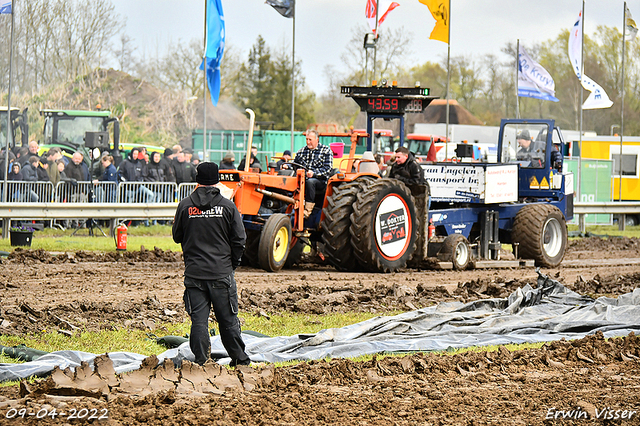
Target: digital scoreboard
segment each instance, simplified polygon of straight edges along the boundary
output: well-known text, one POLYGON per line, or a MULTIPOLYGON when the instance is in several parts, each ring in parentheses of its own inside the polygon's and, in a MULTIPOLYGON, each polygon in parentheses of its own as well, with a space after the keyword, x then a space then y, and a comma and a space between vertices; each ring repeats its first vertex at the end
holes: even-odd
POLYGON ((387 113, 392 114, 421 113, 436 96, 429 96, 430 89, 426 88, 414 87, 380 86, 341 86, 341 93, 353 98, 358 104, 362 111, 369 113, 387 113))

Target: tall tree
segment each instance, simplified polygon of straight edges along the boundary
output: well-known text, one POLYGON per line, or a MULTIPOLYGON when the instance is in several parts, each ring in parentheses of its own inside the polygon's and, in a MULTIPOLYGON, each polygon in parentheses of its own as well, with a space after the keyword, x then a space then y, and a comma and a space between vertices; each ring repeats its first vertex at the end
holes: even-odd
POLYGON ((374 54, 372 49, 367 50, 363 48, 363 39, 368 30, 365 25, 357 25, 352 30, 352 36, 340 58, 347 69, 349 84, 366 84, 367 75, 370 80, 377 80, 386 79, 390 81, 396 79, 401 70, 402 65, 411 54, 411 47, 413 35, 403 27, 382 31, 376 44, 376 74, 373 75, 374 54))
MULTIPOLYGON (((235 96, 236 102, 243 108, 251 108, 256 113, 256 120, 273 124, 275 129, 290 130, 291 120, 290 116, 291 106, 291 58, 284 50, 278 53, 272 58, 271 50, 260 35, 251 50, 247 62, 241 65, 234 84, 237 89, 235 96)), ((314 95, 305 89, 303 76, 300 71, 300 62, 296 62, 296 103, 295 128, 304 129, 309 122, 313 121, 314 95)))
MULTIPOLYGON (((106 64, 110 59, 113 37, 123 29, 124 21, 116 12, 112 0, 31 0, 27 2, 21 2, 15 17, 14 51, 15 93, 32 92, 43 86, 54 83, 66 82, 95 68, 106 64)), ((8 59, 0 62, 0 75, 8 76, 8 59)), ((8 25, 0 30, 4 39, 9 40, 8 25)), ((2 81, 3 85, 2 89, 6 91, 8 82, 3 76, 2 81)), ((8 58, 9 45, 5 42, 6 58, 8 58)))

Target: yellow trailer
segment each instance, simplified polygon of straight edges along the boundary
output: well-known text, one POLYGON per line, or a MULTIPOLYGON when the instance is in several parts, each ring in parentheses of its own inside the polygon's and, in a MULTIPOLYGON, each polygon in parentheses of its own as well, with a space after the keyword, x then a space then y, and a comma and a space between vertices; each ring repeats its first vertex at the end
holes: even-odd
MULTIPOLYGON (((622 148, 622 185, 620 186, 620 136, 587 136, 582 142, 582 159, 596 159, 613 160, 612 187, 612 200, 619 200, 620 188, 622 193, 622 201, 636 201, 640 200, 640 137, 624 137, 622 148)), ((574 146, 578 145, 578 141, 573 141, 574 146)))

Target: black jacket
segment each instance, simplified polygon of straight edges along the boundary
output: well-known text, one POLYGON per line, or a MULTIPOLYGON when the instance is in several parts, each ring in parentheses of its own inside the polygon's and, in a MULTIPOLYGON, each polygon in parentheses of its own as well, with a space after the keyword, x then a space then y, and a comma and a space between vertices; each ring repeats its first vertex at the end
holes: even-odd
POLYGON ((22 168, 22 172, 24 181, 29 181, 34 182, 38 180, 37 177, 37 167, 35 168, 29 163, 22 168))
POLYGON ((143 160, 134 160, 130 157, 121 163, 119 167, 120 175, 125 181, 132 182, 140 182, 144 180, 144 176, 147 172, 146 171, 147 163, 143 160))
POLYGON ((175 174, 176 182, 179 186, 179 184, 185 182, 195 182, 196 174, 196 170, 195 166, 191 163, 186 161, 180 162, 174 159, 173 167, 175 174))
POLYGON ((74 179, 77 181, 87 181, 84 169, 82 163, 76 164, 72 161, 70 161, 65 168, 65 173, 68 178, 74 179))
POLYGON ((182 245, 185 268, 185 276, 196 279, 205 280, 214 280, 229 276, 239 264, 243 253, 246 240, 246 236, 241 217, 234 203, 221 195, 218 188, 209 186, 199 186, 190 196, 185 198, 180 202, 175 215, 172 233, 174 241, 182 245))
POLYGON ((48 173, 46 169, 40 165, 39 165, 37 169, 36 168, 37 181, 51 182, 48 173))
POLYGON ((220 162, 219 166, 219 170, 234 170, 236 169, 233 162, 227 162, 223 160, 223 161, 220 162))
POLYGON ((159 162, 164 172, 165 177, 167 182, 176 182, 176 179, 174 170, 171 164, 171 159, 164 157, 159 162))
POLYGON ((422 169, 415 160, 413 154, 409 153, 407 160, 402 164, 393 163, 388 177, 397 179, 409 185, 419 184, 423 184, 425 183, 423 170, 422 169))
POLYGON ((147 182, 168 182, 162 161, 155 163, 152 158, 147 166, 144 170, 145 174, 142 179, 147 182))
POLYGON ((527 167, 536 168, 541 168, 544 166, 545 154, 545 143, 540 141, 532 141, 528 148, 520 147, 517 153, 517 160, 524 161, 529 161, 532 163, 527 167))
MULTIPOLYGON (((261 164, 257 157, 255 157, 252 153, 251 157, 250 168, 257 168, 261 173, 262 169, 261 164)), ((237 170, 244 171, 245 167, 245 165, 246 155, 241 161, 238 166, 237 170)))

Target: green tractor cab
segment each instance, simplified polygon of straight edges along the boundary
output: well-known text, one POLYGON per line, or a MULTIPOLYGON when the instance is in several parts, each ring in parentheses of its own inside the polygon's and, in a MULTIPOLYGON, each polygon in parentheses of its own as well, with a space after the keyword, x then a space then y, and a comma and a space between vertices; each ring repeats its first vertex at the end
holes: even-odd
MULTIPOLYGON (((10 147, 13 148, 19 139, 21 146, 28 146, 28 131, 27 108, 21 111, 17 108, 13 107, 11 109, 11 124, 12 138, 10 142, 10 147), (18 130, 21 133, 18 135, 18 130)), ((8 110, 6 106, 0 106, 0 146, 6 146, 7 132, 7 112, 8 110)))
POLYGON ((108 151, 114 158, 114 163, 117 167, 122 160, 119 143, 120 132, 119 121, 116 117, 112 117, 110 111, 51 110, 47 109, 39 111, 45 120, 43 138, 41 150, 43 152, 53 147, 60 147, 65 155, 69 157, 76 151, 83 153, 86 162, 90 164, 91 159, 97 160, 101 152, 108 151), (113 133, 108 133, 111 128, 113 133))

